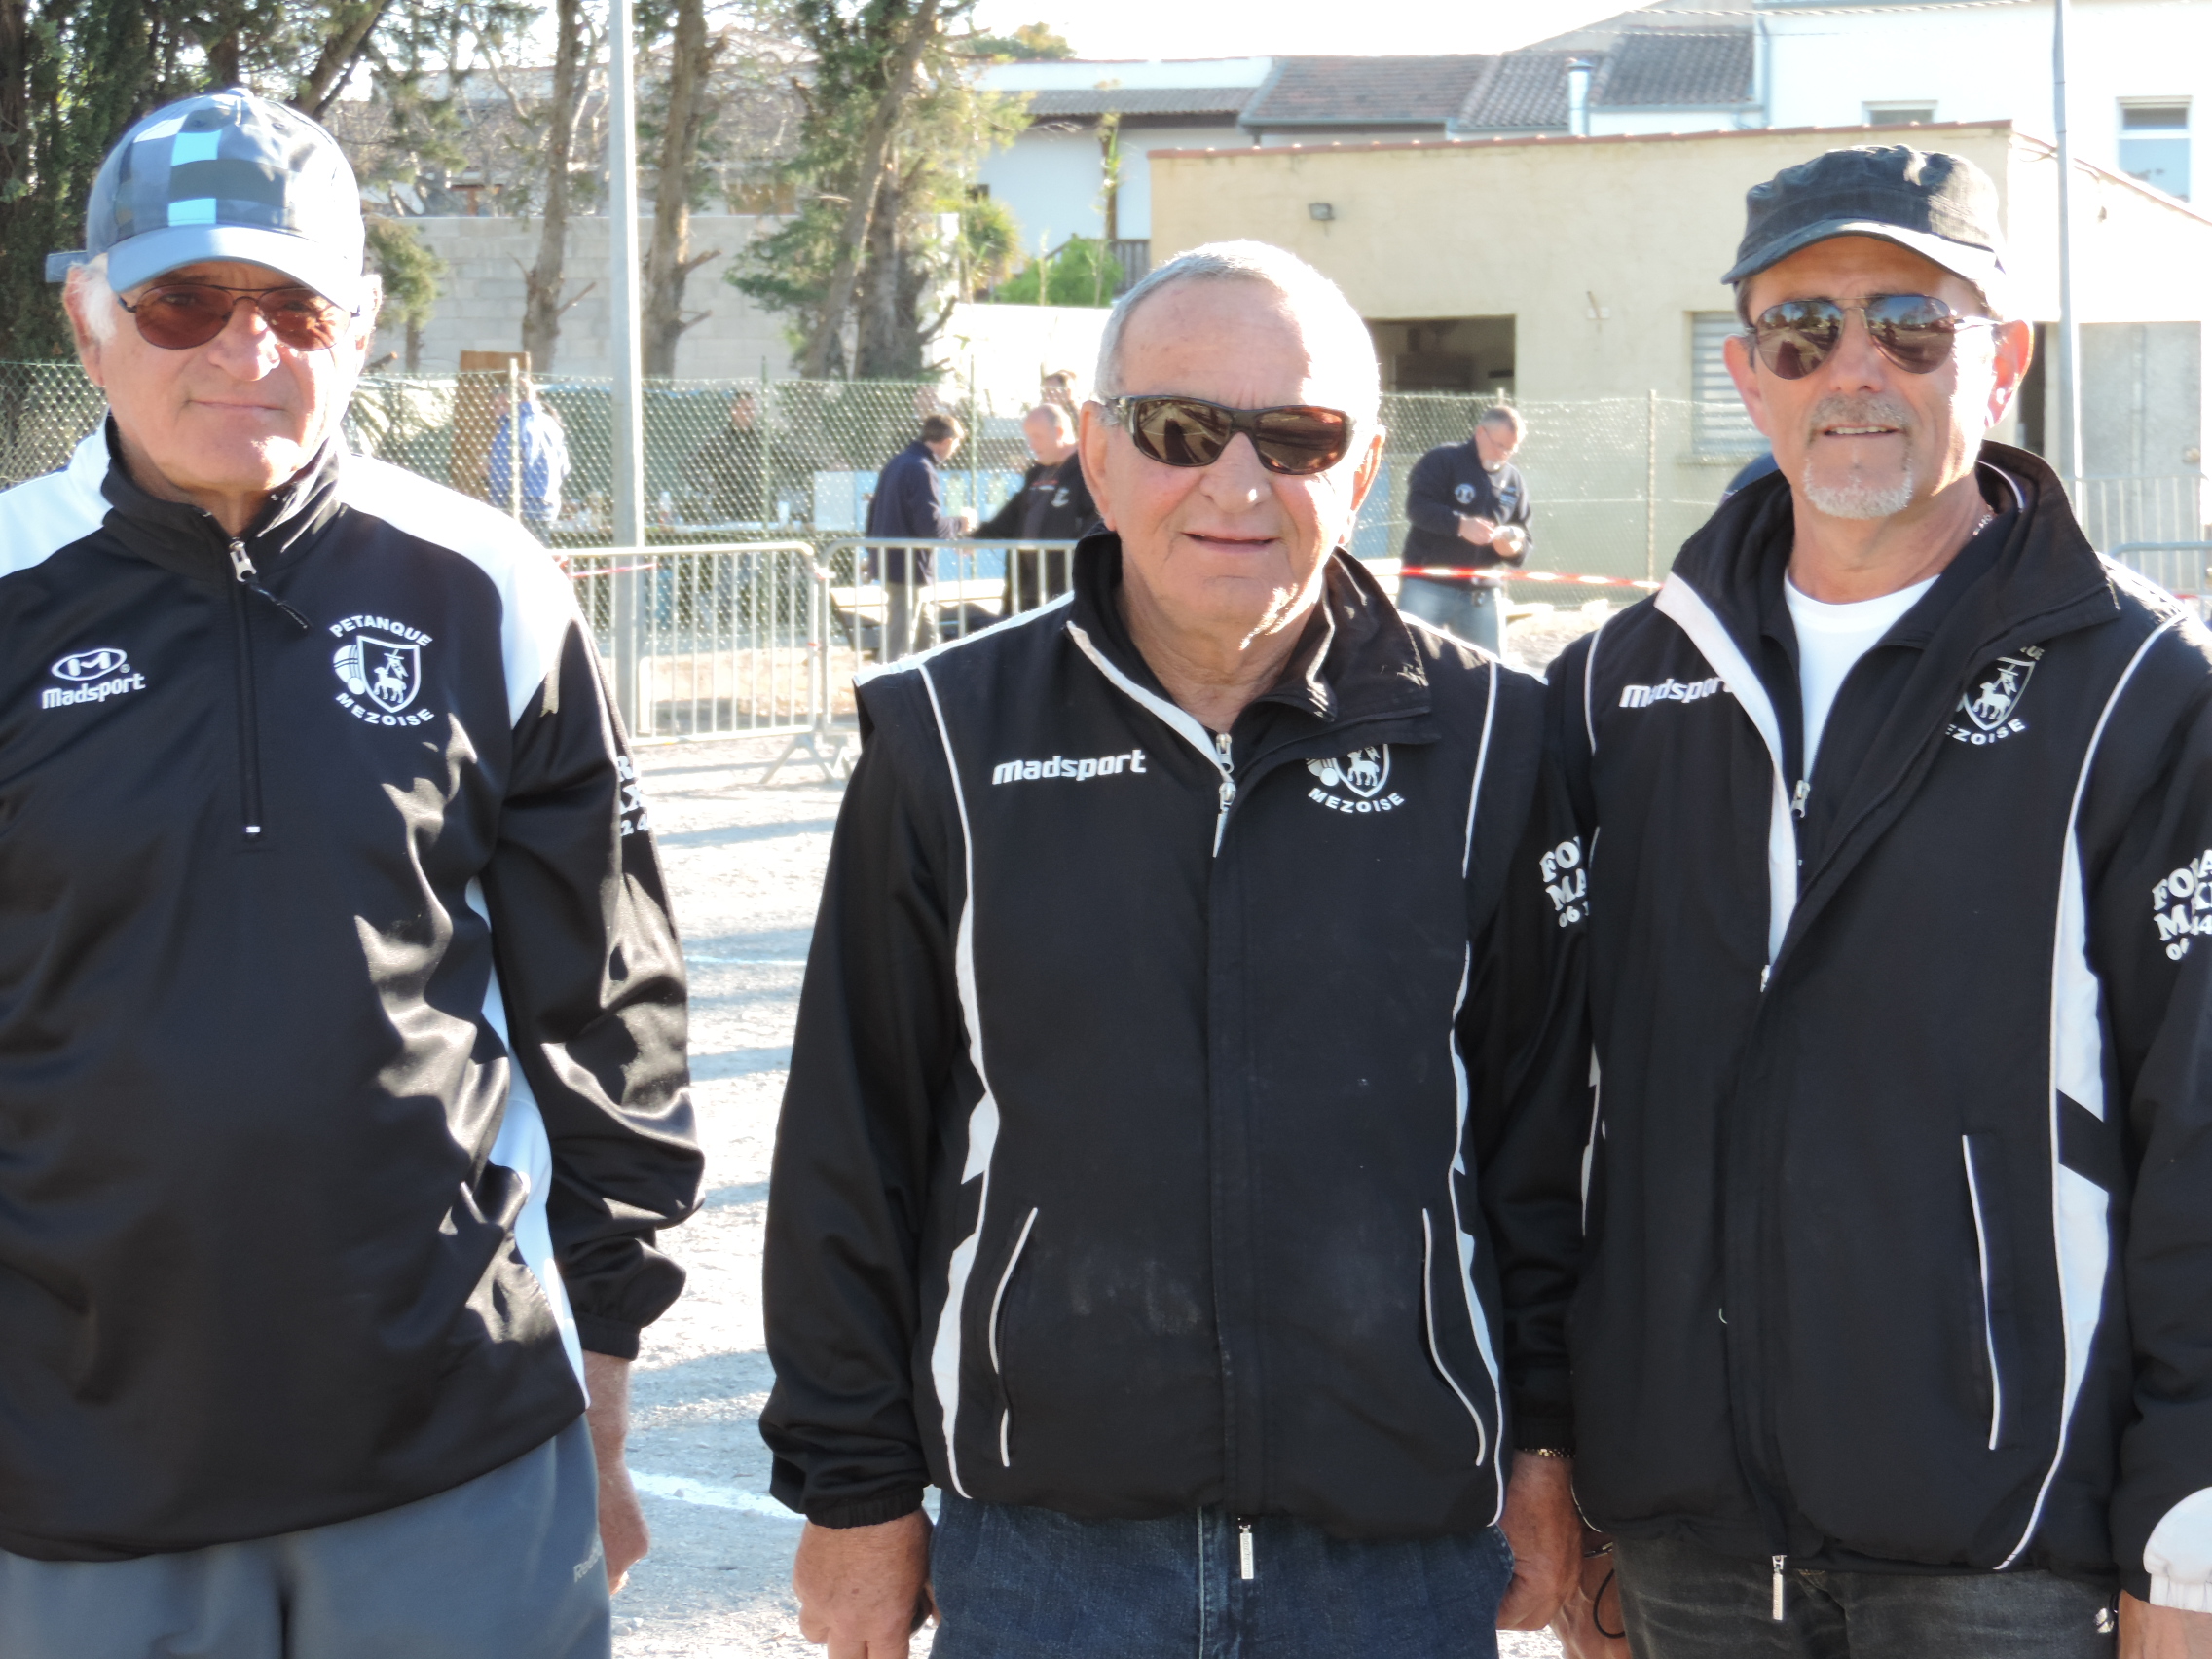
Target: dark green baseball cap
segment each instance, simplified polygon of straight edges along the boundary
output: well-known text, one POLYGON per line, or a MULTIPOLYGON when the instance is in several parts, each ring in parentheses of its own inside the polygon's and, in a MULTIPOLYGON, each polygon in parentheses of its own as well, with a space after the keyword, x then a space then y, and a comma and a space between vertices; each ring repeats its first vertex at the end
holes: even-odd
POLYGON ((1861 236, 1889 240, 1920 254, 1987 292, 2006 271, 1997 190, 1988 174, 1967 158, 1899 145, 1837 148, 1788 168, 1747 193, 1748 223, 1736 262, 1720 280, 1737 285, 1809 244, 1838 237, 1861 236))

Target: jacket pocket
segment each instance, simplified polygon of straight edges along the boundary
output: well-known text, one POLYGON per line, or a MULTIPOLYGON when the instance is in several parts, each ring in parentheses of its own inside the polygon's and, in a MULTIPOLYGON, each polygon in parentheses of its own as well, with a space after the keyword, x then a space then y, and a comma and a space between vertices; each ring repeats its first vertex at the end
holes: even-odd
MULTIPOLYGON (((1481 1466, 1489 1457, 1489 1435, 1485 1421, 1474 1401, 1444 1357, 1443 1346, 1439 1339, 1435 1302, 1435 1231, 1428 1209, 1421 1210, 1422 1245, 1422 1275, 1421 1302, 1423 1332, 1433 1366, 1465 1410, 1473 1423, 1477 1437, 1476 1465, 1481 1466)), ((1455 1260, 1452 1274, 1455 1284, 1461 1278, 1455 1260)))
POLYGON ((1986 1378, 1988 1414, 1987 1449, 1993 1452, 2008 1444, 2009 1414, 2017 1415, 2018 1401, 2007 1402, 2008 1362, 2014 1349, 2009 1340, 2012 1309, 2010 1260, 2001 1199, 2001 1176, 1995 1137, 1986 1133, 1969 1133, 1961 1136, 1966 1184, 1976 1249, 1979 1321, 1969 1342, 1979 1350, 1976 1370, 1986 1378))
POLYGON ((1011 1467, 1011 1395, 1007 1386, 1003 1353, 1003 1328, 1006 1295, 1029 1239, 1039 1212, 1033 1206, 1025 1218, 995 1288, 988 1315, 987 1340, 988 1356, 1002 1407, 998 1442, 1002 1467, 1011 1467))

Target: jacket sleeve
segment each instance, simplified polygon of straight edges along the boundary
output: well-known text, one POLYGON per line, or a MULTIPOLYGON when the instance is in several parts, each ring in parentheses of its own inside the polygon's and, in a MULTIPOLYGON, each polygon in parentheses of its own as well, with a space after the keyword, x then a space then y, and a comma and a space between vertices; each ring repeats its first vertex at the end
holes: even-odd
POLYGON ((773 1163, 764 1263, 765 1337, 776 1379, 760 1426, 774 1456, 771 1493, 820 1526, 852 1527, 891 1521, 918 1507, 929 1478, 914 1410, 912 1369, 919 1318, 918 1264, 935 1102, 952 1076, 960 1019, 940 860, 944 855, 904 784, 894 730, 873 733, 853 774, 840 814, 808 963, 773 1163))
MULTIPOLYGON (((1584 994, 1586 915, 1580 839, 1557 767, 1548 757, 1540 765, 1525 823, 1513 840, 1502 895, 1490 921, 1474 935, 1468 991, 1458 1021, 1470 1094, 1470 1121, 1484 1207, 1497 1253, 1504 1327, 1503 1362, 1515 1448, 1573 1449, 1574 1435, 1565 1323, 1582 1250, 1580 1172, 1590 1119, 1590 1049, 1584 994)), ((1527 721, 1530 749, 1536 745, 1538 721, 1527 721)))
POLYGON ((1411 525, 1435 535, 1456 537, 1459 528, 1459 516, 1454 495, 1451 461, 1453 445, 1430 450, 1415 465, 1407 483, 1406 517, 1411 525))
POLYGON ((1515 562, 1522 563, 1534 551, 1536 544, 1531 522, 1532 504, 1526 476, 1515 470, 1521 486, 1514 510, 1504 518, 1503 523, 1515 525, 1522 529, 1526 536, 1521 555, 1515 562))
POLYGON ((536 569, 517 580, 508 667, 533 660, 543 665, 514 725, 512 768, 497 848, 482 877, 513 1055, 535 1096, 550 1142, 554 1173, 547 1219, 584 1348, 623 1358, 636 1357, 640 1331, 672 1305, 683 1286, 683 1270, 654 1248, 656 1229, 682 1222, 697 1206, 702 1166, 688 1090, 685 984, 679 943, 634 769, 568 585, 541 549, 531 549, 536 569))
POLYGON ((1035 477, 1038 468, 1026 469, 1020 482, 1005 503, 986 521, 979 525, 975 534, 977 538, 989 540, 1009 540, 1019 538, 1022 514, 1029 488, 1035 477))
MULTIPOLYGON (((2156 645, 2166 669, 2194 656, 2194 687, 2151 680, 2114 713, 2167 728, 2173 735, 2149 783, 2111 807, 2121 827, 2109 859, 2088 867, 2089 941, 2114 1051, 2102 1072, 2120 1085, 2102 1115, 2124 1124, 2125 1167, 2108 1171, 2077 1154, 2062 1120, 2062 1161, 2126 1208, 2120 1279, 2133 1349, 2134 1419, 2121 1438, 2120 1477, 2111 1511, 2113 1543, 2125 1587, 2150 1604, 2212 1614, 2212 665, 2203 660, 2212 644, 2187 636, 2156 645)), ((2089 1077, 2069 1078, 2062 1061, 2059 1088, 2070 1098, 2091 1090, 2089 1077)), ((2091 984, 2084 1018, 2093 1022, 2097 985, 2091 984)))

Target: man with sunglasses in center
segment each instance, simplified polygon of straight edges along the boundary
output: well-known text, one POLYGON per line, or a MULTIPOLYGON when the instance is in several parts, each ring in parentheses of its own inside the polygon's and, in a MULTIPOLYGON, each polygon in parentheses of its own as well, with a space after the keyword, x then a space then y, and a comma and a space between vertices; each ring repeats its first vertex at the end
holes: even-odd
POLYGON ((2212 1652, 2212 641, 2178 602, 2092 551, 2042 459, 1989 440, 2029 366, 2029 325, 2010 319, 1995 186, 1967 160, 1897 146, 1832 150, 1755 187, 1732 282, 1746 330, 1727 344, 1730 372, 1778 461, 1684 545, 1662 591, 1568 649, 1551 671, 1552 725, 1589 849, 1594 1110, 1580 1158, 1591 1244, 1572 1314, 1577 1495, 1590 1524, 1610 1532, 1628 1641, 1637 1659, 1760 1655, 1804 1659, 2201 1659, 2212 1652))
POLYGON ((801 1631, 838 1659, 897 1659, 935 1600, 937 1659, 1324 1659, 1493 1655, 1497 1623, 1534 1629, 1552 1616, 1580 1563, 1567 1481, 1561 1314, 1580 1228, 1570 1161, 1588 1091, 1576 982, 1580 853, 1541 750, 1541 687, 1482 652, 1399 613, 1344 546, 1382 456, 1377 365, 1366 327, 1333 284, 1277 248, 1229 242, 1173 259, 1124 295, 1109 318, 1079 454, 1105 527, 1080 542, 1069 595, 981 634, 873 674, 858 689, 866 743, 842 809, 809 964, 770 1192, 765 1285, 774 1493, 808 1517, 794 1570, 801 1631))
POLYGON ((171 103, 128 129, 94 180, 83 252, 57 258, 80 360, 109 410, 64 469, 0 495, 0 1656, 33 1659, 607 1659, 609 1588, 645 1550, 645 1522, 621 1460, 630 1360, 683 1278, 653 1239, 695 1206, 700 1167, 687 1098, 682 964, 631 761, 568 583, 528 531, 488 505, 347 449, 339 427, 369 346, 377 302, 354 178, 335 140, 300 113, 235 89, 171 103))

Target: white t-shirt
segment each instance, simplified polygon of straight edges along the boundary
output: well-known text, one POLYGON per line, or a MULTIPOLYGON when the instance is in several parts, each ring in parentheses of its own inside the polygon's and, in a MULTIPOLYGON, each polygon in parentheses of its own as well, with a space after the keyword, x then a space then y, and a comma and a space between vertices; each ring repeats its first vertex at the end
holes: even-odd
POLYGON ((1827 718, 1841 685, 1855 664, 1935 584, 1935 576, 1904 589, 1862 602, 1828 605, 1806 596, 1786 576, 1785 593, 1797 642, 1804 726, 1804 775, 1810 776, 1827 718))

